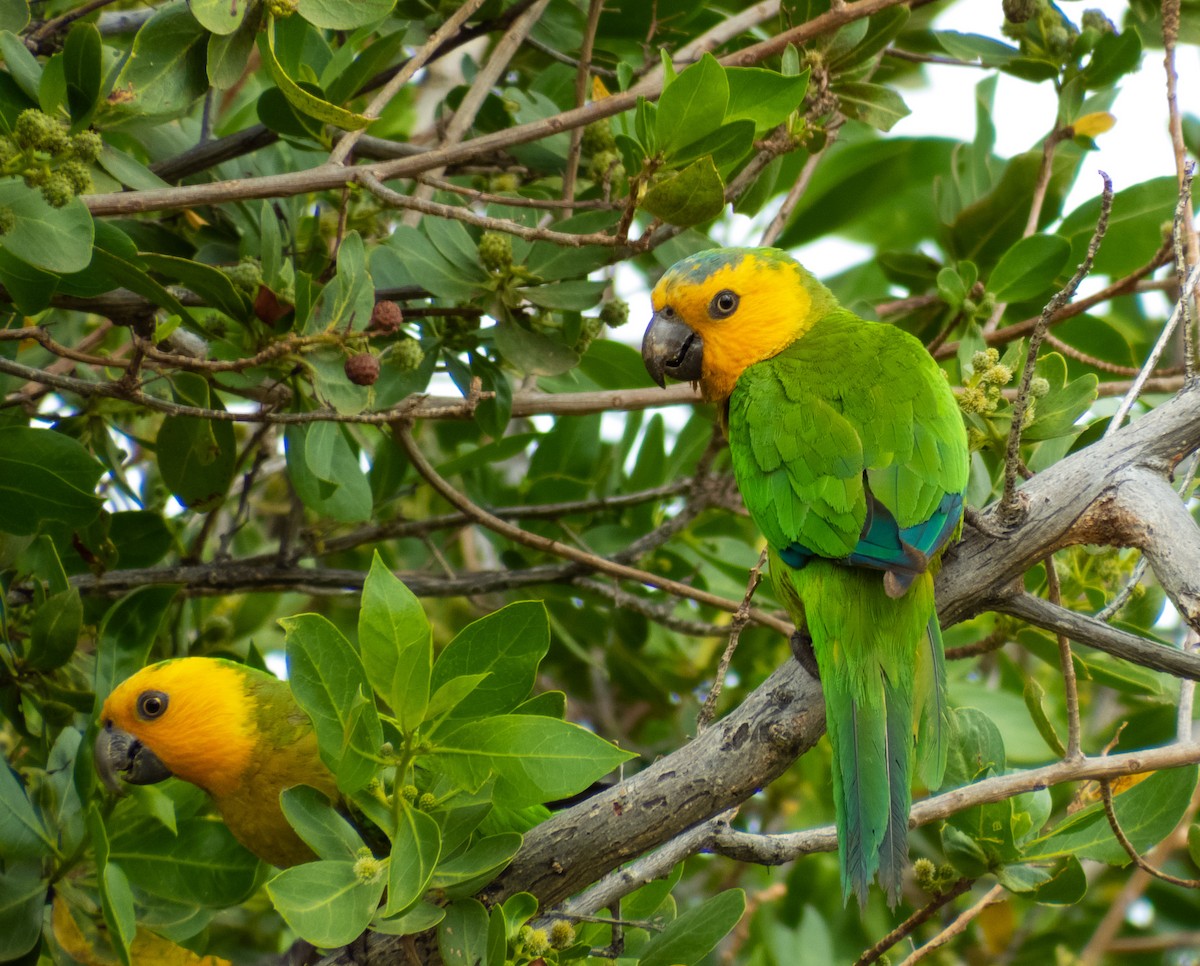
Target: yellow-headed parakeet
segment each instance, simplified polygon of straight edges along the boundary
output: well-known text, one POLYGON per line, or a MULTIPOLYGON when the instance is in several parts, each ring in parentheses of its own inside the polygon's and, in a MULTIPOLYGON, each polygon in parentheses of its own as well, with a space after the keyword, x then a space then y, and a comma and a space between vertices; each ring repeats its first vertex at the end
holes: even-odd
POLYGON ((191 657, 160 662, 142 669, 116 687, 103 704, 95 747, 95 766, 107 786, 120 793, 120 779, 132 784, 152 784, 174 776, 198 786, 210 795, 231 832, 249 850, 274 866, 285 867, 316 858, 283 816, 279 795, 284 789, 305 783, 337 802, 335 779, 319 758, 317 740, 310 720, 297 704, 287 683, 268 673, 222 659, 191 657))
POLYGON ((862 902, 876 873, 892 904, 897 901, 905 865, 914 748, 919 749, 923 778, 931 788, 941 784, 948 743, 943 648, 934 605, 933 571, 944 547, 961 526, 969 451, 963 421, 945 376, 917 339, 894 326, 863 320, 840 306, 833 294, 783 251, 766 248, 722 248, 686 257, 668 270, 652 292, 654 315, 641 349, 649 373, 662 386, 667 378, 698 383, 704 398, 715 403, 728 437, 734 473, 748 511, 770 545, 772 582, 794 619, 810 636, 825 695, 844 895, 855 892, 862 902))

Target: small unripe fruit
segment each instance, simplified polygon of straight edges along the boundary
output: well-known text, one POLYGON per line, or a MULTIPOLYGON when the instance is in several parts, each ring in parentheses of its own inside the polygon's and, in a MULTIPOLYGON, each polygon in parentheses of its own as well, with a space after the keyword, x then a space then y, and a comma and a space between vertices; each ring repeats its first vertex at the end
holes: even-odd
POLYGON ((581 149, 585 154, 593 155, 606 150, 612 150, 615 146, 615 141, 609 123, 606 119, 587 125, 584 129, 581 141, 581 149))
POLYGON ((101 135, 95 131, 85 130, 73 136, 71 140, 70 153, 79 160, 86 163, 93 163, 99 158, 103 148, 103 141, 101 135))
POLYGON ((437 797, 433 794, 428 792, 421 795, 417 807, 422 811, 429 811, 437 806, 437 797))
POLYGON ((479 254, 481 266, 490 272, 498 273, 506 271, 511 268, 513 261, 512 245, 510 237, 499 232, 487 231, 482 234, 479 244, 479 254))
POLYGON ((41 192, 44 199, 51 206, 57 208, 65 207, 74 197, 75 193, 71 183, 65 175, 58 173, 53 173, 41 186, 41 192))
POLYGON ((576 939, 575 929, 567 920, 555 920, 551 925, 549 936, 552 947, 556 949, 564 949, 573 945, 576 939))
POLYGON ((11 231, 16 225, 16 215, 10 206, 0 206, 0 236, 4 235, 11 231))
POLYGON ((282 19, 290 16, 295 13, 298 7, 298 0, 266 0, 266 10, 273 17, 277 19, 282 19))
POLYGON ((362 352, 349 357, 346 361, 344 367, 345 374, 349 381, 360 386, 370 386, 376 382, 380 373, 380 363, 377 357, 368 352, 362 352))
POLYGON ((390 350, 387 357, 392 367, 401 372, 411 372, 418 368, 424 360, 425 354, 420 344, 416 339, 406 337, 397 341, 390 350))
POLYGON ((401 794, 404 799, 411 804, 415 802, 420 794, 418 789, 415 785, 409 784, 402 787, 401 794))
POLYGON ((370 322, 370 327, 384 333, 394 333, 404 321, 403 311, 395 301, 385 300, 376 303, 372 311, 370 322))
POLYGON ((1005 19, 1011 23, 1024 23, 1031 19, 1036 13, 1040 5, 1040 0, 1002 0, 1002 8, 1005 19))
POLYGON ((628 321, 629 313, 629 304, 617 298, 604 303, 601 307, 599 317, 609 328, 616 328, 622 326, 628 321))
POLYGON ((512 193, 517 191, 520 187, 521 181, 515 174, 507 173, 494 175, 488 183, 488 187, 491 192, 498 193, 512 193))

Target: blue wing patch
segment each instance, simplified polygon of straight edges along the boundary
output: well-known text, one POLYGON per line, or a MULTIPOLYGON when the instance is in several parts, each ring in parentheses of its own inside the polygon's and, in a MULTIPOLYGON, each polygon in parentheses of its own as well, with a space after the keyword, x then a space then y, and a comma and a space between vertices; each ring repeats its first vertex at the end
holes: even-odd
MULTIPOLYGON (((930 557, 943 547, 959 524, 963 508, 963 495, 959 493, 945 495, 927 521, 905 528, 900 528, 891 512, 873 496, 864 478, 867 500, 867 517, 857 544, 849 555, 835 561, 844 565, 885 571, 885 584, 890 597, 898 597, 903 595, 917 575, 926 571, 930 557)), ((818 554, 797 541, 779 551, 780 558, 793 569, 801 569, 818 554)))

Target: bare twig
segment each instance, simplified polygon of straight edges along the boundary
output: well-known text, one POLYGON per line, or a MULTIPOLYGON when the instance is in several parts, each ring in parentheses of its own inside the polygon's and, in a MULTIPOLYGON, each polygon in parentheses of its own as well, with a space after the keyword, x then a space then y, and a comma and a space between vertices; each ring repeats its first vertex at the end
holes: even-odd
MULTIPOLYGON (((1069 759, 1082 757, 1079 701, 1077 683, 1070 641, 1060 630, 1056 635, 1059 652, 1068 722, 1068 739, 1064 756, 1069 759)), ((1049 556, 1044 561, 1047 577, 1050 603, 1061 607, 1061 587, 1053 557, 1049 556)))
POLYGON ((780 208, 762 235, 761 244, 765 246, 772 246, 786 226, 791 215, 807 188, 823 155, 823 151, 809 155, 799 176, 790 189, 780 208))
MULTIPOLYGON (((581 46, 575 81, 575 108, 582 108, 586 103, 594 42, 599 20, 604 4, 604 0, 589 0, 588 14, 581 46)), ((569 204, 573 201, 582 145, 583 128, 578 127, 571 129, 567 161, 563 181, 562 200, 569 204)))
POLYGON ((902 923, 883 937, 859 957, 853 966, 867 966, 878 961, 894 945, 910 935, 921 925, 934 916, 939 910, 971 889, 975 880, 963 876, 956 881, 945 891, 935 896, 925 905, 917 910, 902 923))
POLYGON ((750 620, 750 603, 762 577, 762 571, 767 561, 768 550, 764 547, 755 566, 750 570, 746 592, 730 624, 728 643, 719 661, 712 686, 697 717, 696 727, 697 733, 703 732, 711 722, 715 713, 717 700, 723 688, 724 680, 734 653, 738 645, 741 633, 750 620))
POLYGON ((1024 512, 1016 491, 1021 435, 1038 351, 1052 316, 1070 300, 1078 286, 1090 271, 1092 263, 1107 229, 1113 194, 1111 180, 1106 173, 1100 172, 1104 184, 1099 218, 1084 259, 1068 282, 1047 304, 1031 336, 1017 398, 1013 406, 1011 426, 1005 454, 1005 482, 998 512, 1002 521, 1011 526, 1019 522, 1024 512))
POLYGON ((1192 889, 1200 889, 1200 879, 1184 879, 1164 872, 1154 866, 1142 857, 1123 830, 1116 815, 1110 780, 1103 778, 1098 781, 1105 813, 1114 835, 1123 849, 1137 867, 1150 876, 1180 887, 1192 889))
POLYGON ((927 943, 915 950, 901 962, 900 966, 912 966, 963 932, 972 921, 990 905, 1000 900, 1004 890, 1002 885, 996 884, 974 904, 958 916, 953 922, 927 943))

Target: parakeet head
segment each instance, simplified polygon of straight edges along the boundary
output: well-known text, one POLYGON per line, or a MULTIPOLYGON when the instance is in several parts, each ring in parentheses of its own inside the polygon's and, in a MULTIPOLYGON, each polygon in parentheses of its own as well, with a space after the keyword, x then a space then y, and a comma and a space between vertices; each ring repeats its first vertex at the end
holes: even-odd
POLYGON ((652 292, 654 315, 643 341, 642 355, 649 374, 661 386, 667 378, 698 383, 706 400, 719 400, 728 397, 741 373, 749 366, 774 356, 803 335, 824 312, 837 304, 832 294, 785 252, 771 248, 717 248, 681 259, 664 274, 652 292))
POLYGON ((95 747, 95 766, 106 786, 120 794, 121 780, 133 784, 154 784, 174 775, 219 797, 237 786, 251 760, 257 738, 247 686, 249 676, 266 674, 231 662, 212 658, 195 657, 164 661, 142 669, 115 688, 102 707, 95 747))

